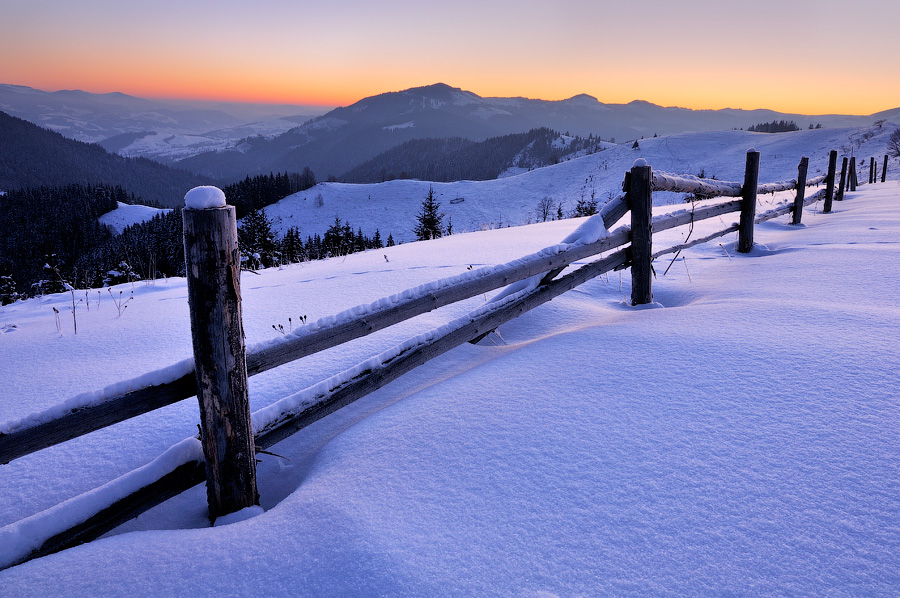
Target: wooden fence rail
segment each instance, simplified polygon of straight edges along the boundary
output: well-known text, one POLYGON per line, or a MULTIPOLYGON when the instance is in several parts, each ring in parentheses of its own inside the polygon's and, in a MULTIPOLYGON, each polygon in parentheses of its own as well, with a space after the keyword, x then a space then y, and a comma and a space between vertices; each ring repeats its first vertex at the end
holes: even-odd
MULTIPOLYGON (((554 255, 535 255, 493 268, 484 268, 448 280, 446 286, 423 293, 415 289, 400 294, 411 298, 371 309, 367 306, 360 306, 365 316, 321 326, 310 326, 310 333, 302 329, 247 355, 247 372, 252 376, 289 362, 339 345, 441 307, 482 294, 538 274, 563 268, 574 262, 628 242, 627 231, 622 231, 591 244, 571 247, 554 255)), ((21 427, 0 435, 0 464, 20 457, 196 395, 195 373, 192 367, 188 372, 169 382, 142 388, 105 399, 101 402, 76 409, 65 415, 46 422, 21 427)), ((612 225, 626 213, 624 198, 620 196, 605 205, 601 213, 604 221, 612 225)))
MULTIPOLYGON (((438 308, 541 274, 540 285, 532 292, 516 294, 486 306, 435 331, 431 338, 402 346, 375 365, 339 381, 299 409, 287 409, 264 421, 257 421, 254 442, 257 450, 264 450, 319 419, 368 394, 448 350, 481 337, 510 320, 599 275, 617 269, 632 266, 632 303, 652 301, 650 261, 662 255, 676 252, 736 231, 741 233, 738 244, 752 244, 753 224, 790 213, 797 214, 804 206, 820 200, 834 188, 835 169, 830 167, 828 175, 804 182, 805 172, 794 181, 757 185, 758 153, 749 151, 744 185, 652 172, 651 166, 637 163, 626 176, 625 194, 607 203, 599 214, 608 230, 631 209, 641 203, 641 210, 632 209, 632 225, 618 228, 596 242, 556 247, 500 266, 484 268, 445 280, 440 288, 418 287, 400 295, 396 301, 376 303, 351 310, 364 315, 306 327, 247 354, 247 373, 253 375, 368 334, 438 308), (695 240, 652 252, 652 234, 734 212, 741 212, 741 222, 695 240), (691 193, 703 197, 742 197, 732 200, 652 218, 651 195, 653 190, 691 193), (756 194, 797 189, 795 201, 755 216, 756 194), (575 262, 611 251, 606 255, 556 279, 561 272, 575 262), (829 188, 804 198, 805 187, 821 184, 825 179, 829 188), (647 268, 635 268, 637 258, 644 261, 647 268), (648 233, 638 235, 637 226, 648 233)), ((165 383, 121 394, 47 422, 0 434, 0 463, 198 394, 194 371, 188 371, 165 383)), ((43 540, 41 545, 12 563, 0 563, 2 568, 96 538, 125 521, 208 478, 203 461, 191 457, 125 497, 100 510, 77 525, 43 540)))

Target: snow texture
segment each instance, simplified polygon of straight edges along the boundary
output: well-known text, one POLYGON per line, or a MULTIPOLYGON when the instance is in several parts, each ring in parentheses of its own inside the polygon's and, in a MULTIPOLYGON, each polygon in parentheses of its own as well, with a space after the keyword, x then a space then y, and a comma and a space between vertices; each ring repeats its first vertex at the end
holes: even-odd
MULTIPOLYGON (((325 233, 337 214, 370 237, 379 229, 382 239, 392 234, 396 242, 414 241, 415 211, 409 207, 419 205, 432 187, 446 218, 452 218, 455 232, 470 232, 526 224, 540 219, 536 208, 543 198, 550 197, 555 205, 561 203, 566 214, 572 211, 579 197, 589 197, 594 190, 601 206, 607 199, 608 192, 621 190, 624 173, 634 164, 635 156, 630 143, 610 146, 592 154, 527 172, 513 169, 508 176, 495 180, 440 183, 415 180, 394 180, 376 184, 321 183, 310 189, 287 197, 265 209, 266 215, 274 221, 274 229, 283 235, 290 227, 297 227, 302 237, 325 233), (450 203, 456 197, 464 197, 466 202, 450 203), (322 206, 315 200, 321 194, 322 206)), ((829 152, 835 148, 845 155, 853 151, 859 156, 883 155, 887 138, 900 120, 894 116, 895 123, 861 128, 836 127, 793 132, 789 135, 731 131, 692 133, 646 138, 640 141, 640 154, 655 171, 695 175, 704 170, 708 181, 743 181, 747 147, 752 145, 760 150, 760 183, 796 179, 799 156, 810 156, 809 179, 826 172, 829 152)), ((655 206, 683 200, 683 196, 661 193, 653 195, 655 206)))
MULTIPOLYGON (((863 185, 824 215, 818 203, 806 207, 800 228, 785 217, 757 225, 752 253, 735 253, 733 236, 684 251, 676 261, 655 264, 654 309, 632 309, 628 273, 597 278, 504 325, 499 346, 460 346, 273 447, 259 464, 261 506, 228 525, 209 527, 203 486, 181 494, 95 542, 0 571, 0 594, 19 597, 76 595, 469 596, 894 595, 900 584, 900 405, 900 360, 895 349, 900 317, 894 265, 900 263, 900 188, 895 176, 885 184, 863 185)), ((78 309, 78 330, 56 330, 51 309, 72 303, 68 293, 17 302, 0 310, 0 351, 5 387, 0 399, 0 420, 16 421, 52 408, 89 388, 104 388, 192 355, 184 279, 135 284, 135 298, 122 318, 106 299, 78 309)), ((400 295, 556 248, 578 223, 559 221, 454 236, 250 274, 241 280, 247 341, 260 345, 283 337, 271 327, 308 314, 316 322, 400 295)), ((0 553, 9 561, 73 519, 139 484, 138 473, 201 457, 196 434, 197 402, 190 399, 3 465, 0 494, 0 553)), ((419 341, 493 305, 476 297, 250 378, 253 423, 286 397, 300 404, 318 383, 419 341)), ((722 132, 688 136, 641 141, 651 165, 664 155, 697 161, 671 171, 698 172, 704 151, 722 179, 740 178, 748 133, 722 132)), ((827 158, 826 132, 803 131, 787 136, 754 136, 774 174, 759 180, 785 180, 802 154, 827 158)), ((654 249, 682 243, 727 225, 715 218, 654 236, 654 249)), ((584 181, 573 160, 540 174, 584 181)), ((793 195, 761 196, 757 212, 763 215, 793 195)), ((684 209, 682 201, 653 207, 657 213, 684 209)), ((515 197, 520 183, 510 176, 505 197, 515 197)), ((582 162, 595 171, 600 152, 582 162)), ((597 226, 584 239, 604 234, 597 226)))
POLYGON ((119 202, 117 208, 101 216, 99 220, 103 224, 112 228, 118 235, 124 231, 127 227, 147 221, 160 214, 169 212, 172 210, 155 208, 147 206, 126 204, 119 202))
POLYGON ((76 410, 105 402, 112 398, 137 390, 172 382, 192 372, 194 367, 194 358, 189 358, 172 365, 127 380, 123 380, 107 386, 101 390, 81 393, 40 412, 36 412, 18 420, 6 422, 0 426, 0 434, 6 434, 23 430, 56 419, 76 410))
POLYGON ((202 446, 197 438, 188 438, 174 446, 152 462, 93 490, 75 497, 52 508, 0 529, 0 568, 7 567, 11 564, 24 558, 47 540, 88 518, 100 510, 111 505, 118 500, 157 480, 177 467, 190 462, 203 460, 202 446))
POLYGON ((187 209, 198 210, 226 207, 226 199, 224 193, 219 188, 212 186, 200 186, 192 189, 185 194, 185 206, 187 209))
MULTIPOLYGON (((591 216, 581 223, 577 229, 564 238, 560 244, 545 249, 537 255, 543 256, 558 253, 564 250, 566 245, 582 245, 594 243, 609 234, 601 213, 591 216)), ((508 286, 491 299, 491 303, 500 301, 512 295, 520 296, 537 288, 547 273, 541 273, 514 283, 508 286)))

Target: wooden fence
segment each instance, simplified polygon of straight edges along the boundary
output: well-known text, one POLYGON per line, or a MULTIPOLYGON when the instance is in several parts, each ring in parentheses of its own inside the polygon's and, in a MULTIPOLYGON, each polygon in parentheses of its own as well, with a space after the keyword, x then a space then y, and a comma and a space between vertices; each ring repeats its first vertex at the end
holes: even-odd
POLYGON ((834 198, 837 152, 830 152, 827 175, 807 180, 808 158, 801 159, 796 180, 758 185, 759 152, 748 150, 743 184, 658 173, 640 159, 626 175, 622 194, 604 205, 599 215, 608 230, 630 211, 630 222, 592 243, 573 243, 553 252, 539 252, 503 265, 476 270, 398 295, 399 299, 359 307, 363 316, 302 328, 278 342, 246 354, 244 365, 242 333, 230 354, 209 362, 210 350, 198 338, 207 324, 195 322, 197 312, 219 312, 214 328, 240 327, 240 294, 232 210, 185 210, 185 239, 196 369, 172 376, 171 380, 99 400, 42 423, 20 426, 0 436, 0 464, 196 395, 200 398, 205 457, 192 453, 171 463, 149 483, 143 482, 107 506, 50 537, 37 539, 35 548, 7 563, 0 562, 0 569, 92 540, 167 499, 206 480, 212 518, 257 502, 254 467, 256 460, 226 457, 217 464, 211 452, 227 455, 227 438, 219 437, 216 427, 239 427, 250 437, 240 439, 245 453, 264 450, 327 415, 380 388, 418 366, 466 342, 476 341, 506 322, 605 272, 632 267, 632 304, 652 302, 652 260, 737 231, 737 251, 751 251, 755 224, 790 213, 794 223, 800 223, 803 207, 824 198, 823 213, 831 212, 833 200, 843 200, 844 185, 855 179, 855 158, 844 158, 837 194, 834 198), (255 435, 250 431, 246 402, 246 375, 253 375, 383 329, 432 310, 539 275, 541 281, 535 290, 488 304, 473 313, 442 328, 426 339, 404 344, 380 362, 328 385, 310 404, 281 412, 258 424, 255 435), (686 243, 654 251, 652 234, 739 211, 740 222, 686 243), (705 198, 739 198, 653 218, 652 191, 686 193, 705 198), (796 189, 794 201, 757 215, 757 195, 796 189), (211 288, 191 279, 209 255, 228 256, 223 262, 204 266, 217 281, 211 288), (245 478, 223 503, 217 484, 235 475, 245 478), (236 412, 227 424, 208 422, 209 410, 236 412), (196 249, 210 236, 220 237, 230 249, 223 251, 215 245, 196 249), (212 405, 218 392, 239 403, 237 408, 212 405), (560 276, 569 265, 606 252, 605 256, 560 276), (824 183, 826 188, 808 197, 805 188, 824 183), (209 219, 203 212, 224 212, 209 219), (227 379, 236 372, 244 381, 227 379), (221 383, 209 383, 218 376, 221 383))

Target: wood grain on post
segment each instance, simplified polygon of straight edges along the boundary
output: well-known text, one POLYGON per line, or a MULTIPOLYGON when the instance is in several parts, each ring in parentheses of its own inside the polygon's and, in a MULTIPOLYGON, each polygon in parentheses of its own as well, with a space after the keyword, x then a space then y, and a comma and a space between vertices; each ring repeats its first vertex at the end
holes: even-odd
POLYGON ((874 157, 870 157, 869 180, 869 184, 872 184, 876 182, 877 173, 876 170, 876 162, 874 157))
POLYGON ((835 200, 838 201, 842 201, 843 199, 845 187, 847 181, 848 159, 845 155, 842 160, 842 167, 840 177, 840 184, 839 184, 835 200))
POLYGON ((823 211, 825 213, 830 213, 832 209, 835 185, 837 154, 837 150, 831 150, 829 157, 829 161, 826 179, 826 193, 823 211))
POLYGON ((885 155, 884 158, 882 171, 881 182, 884 183, 886 182, 886 176, 888 165, 888 155, 885 155))
POLYGON ((852 156, 850 159, 849 174, 849 181, 848 185, 851 192, 855 192, 858 184, 856 157, 852 156))
POLYGON ((627 195, 629 208, 631 212, 631 223, 632 241, 631 246, 632 268, 632 305, 646 304, 652 302, 651 278, 652 274, 652 195, 651 191, 652 175, 651 168, 642 160, 638 160, 632 168, 627 195))
POLYGON ((744 182, 742 188, 742 206, 739 224, 739 234, 737 251, 743 253, 749 253, 753 247, 754 227, 756 209, 760 153, 752 149, 747 151, 744 182))
POLYGON ((809 157, 802 157, 798 167, 798 175, 796 193, 793 210, 792 224, 797 225, 801 224, 802 212, 804 203, 809 157))
POLYGON ((201 436, 206 462, 208 503, 210 520, 258 504, 255 448, 250 420, 245 349, 241 312, 240 267, 235 208, 231 206, 203 209, 184 209, 183 214, 187 283, 198 395, 201 419, 201 436))

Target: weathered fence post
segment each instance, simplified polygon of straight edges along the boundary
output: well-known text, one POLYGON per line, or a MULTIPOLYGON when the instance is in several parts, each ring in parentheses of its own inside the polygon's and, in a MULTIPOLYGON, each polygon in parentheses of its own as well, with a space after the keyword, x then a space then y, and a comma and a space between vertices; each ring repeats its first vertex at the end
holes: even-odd
POLYGON ((742 189, 742 204, 739 225, 739 234, 737 252, 747 253, 751 251, 753 244, 758 184, 759 164, 760 153, 751 148, 747 152, 744 181, 742 189))
POLYGON ((794 202, 792 224, 797 225, 801 224, 802 211, 804 206, 805 190, 807 177, 809 157, 802 157, 798 167, 798 173, 796 193, 794 202))
POLYGON ((201 423, 201 437, 206 461, 207 491, 210 520, 258 504, 255 446, 250 420, 245 349, 241 312, 240 267, 235 207, 225 205, 224 193, 215 187, 199 187, 187 192, 183 214, 187 285, 201 423))
POLYGON ((884 183, 886 182, 886 176, 888 165, 888 155, 884 155, 884 159, 882 171, 881 182, 884 183))
POLYGON ((857 172, 856 168, 856 157, 852 156, 850 159, 849 174, 849 181, 848 185, 851 192, 855 192, 858 184, 857 172))
POLYGON ((637 159, 631 169, 627 200, 631 214, 632 292, 632 305, 646 304, 652 302, 651 276, 652 272, 652 195, 651 188, 652 176, 651 167, 642 159, 637 159))
POLYGON ((870 157, 869 180, 869 184, 872 184, 876 182, 876 178, 877 174, 876 169, 876 162, 874 157, 870 157))
POLYGON ((823 211, 825 213, 830 213, 832 209, 835 185, 837 154, 837 150, 831 150, 829 157, 829 161, 826 179, 826 194, 823 211))
POLYGON ((848 167, 848 159, 845 155, 842 160, 842 167, 840 177, 840 184, 836 196, 836 201, 842 201, 843 199, 846 182, 846 178, 848 167))

